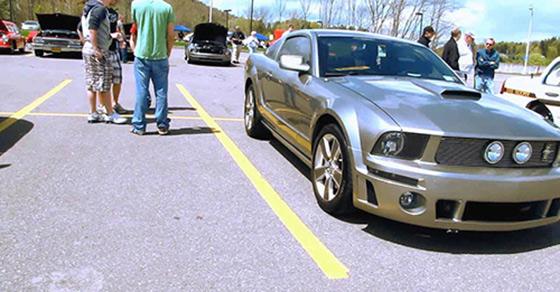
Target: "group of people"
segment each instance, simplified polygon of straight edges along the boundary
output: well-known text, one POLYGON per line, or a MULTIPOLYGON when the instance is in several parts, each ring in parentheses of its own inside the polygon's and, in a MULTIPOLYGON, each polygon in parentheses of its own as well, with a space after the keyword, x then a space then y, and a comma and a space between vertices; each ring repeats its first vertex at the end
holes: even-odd
MULTIPOLYGON (((492 38, 486 39, 485 48, 475 50, 475 35, 470 32, 464 33, 458 28, 451 30, 451 36, 443 48, 442 59, 454 70, 464 77, 465 81, 474 73, 474 88, 480 91, 491 94, 494 94, 494 82, 495 70, 499 68, 500 62, 500 56, 495 47, 496 41, 492 38)), ((429 48, 431 40, 435 37, 436 33, 432 26, 424 27, 423 33, 418 42, 429 48)))
MULTIPOLYGON (((126 60, 126 41, 121 19, 120 25, 118 13, 111 7, 117 4, 120 0, 89 0, 85 3, 80 30, 84 43, 82 54, 84 59, 86 88, 90 109, 87 121, 91 123, 102 122, 120 124, 126 123, 127 119, 121 117, 126 111, 119 103, 122 79, 122 71, 121 60, 126 60)), ((156 99, 156 107, 155 111, 157 130, 160 135, 165 135, 169 133, 169 125, 167 96, 168 92, 169 59, 174 42, 174 28, 175 16, 172 6, 163 0, 134 0, 131 7, 132 11, 133 29, 131 33, 130 45, 135 54, 134 69, 136 88, 136 96, 131 133, 143 136, 146 130, 146 113, 150 106, 149 82, 153 83, 156 99)))

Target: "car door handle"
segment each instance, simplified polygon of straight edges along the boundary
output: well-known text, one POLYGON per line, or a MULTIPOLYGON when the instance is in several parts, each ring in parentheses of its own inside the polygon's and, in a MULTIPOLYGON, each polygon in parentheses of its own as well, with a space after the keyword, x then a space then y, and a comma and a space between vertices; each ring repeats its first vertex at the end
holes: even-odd
POLYGON ((550 97, 557 97, 560 95, 556 93, 547 92, 544 94, 550 97))

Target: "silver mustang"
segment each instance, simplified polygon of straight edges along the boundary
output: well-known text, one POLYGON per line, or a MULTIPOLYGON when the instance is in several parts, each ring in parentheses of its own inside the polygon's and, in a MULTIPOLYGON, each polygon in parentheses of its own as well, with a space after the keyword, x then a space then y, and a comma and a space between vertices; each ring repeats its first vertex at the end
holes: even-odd
POLYGON ((321 208, 332 215, 349 212, 355 207, 377 215, 399 221, 428 227, 459 230, 517 230, 558 222, 560 207, 560 130, 544 120, 541 116, 492 95, 482 94, 467 87, 451 69, 432 51, 412 42, 366 33, 325 30, 305 30, 291 33, 270 47, 265 55, 252 54, 245 65, 245 128, 248 135, 257 138, 265 137, 270 132, 310 167, 315 196, 321 208))

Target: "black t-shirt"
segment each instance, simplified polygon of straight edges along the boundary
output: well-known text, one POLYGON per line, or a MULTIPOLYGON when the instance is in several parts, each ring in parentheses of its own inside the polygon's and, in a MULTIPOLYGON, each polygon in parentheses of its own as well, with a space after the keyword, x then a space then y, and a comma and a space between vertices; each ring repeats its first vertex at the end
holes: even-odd
POLYGON ((245 39, 245 34, 244 36, 243 32, 237 32, 237 31, 233 33, 232 38, 233 39, 238 39, 232 42, 237 45, 241 45, 243 40, 245 39))
MULTIPOLYGON (((108 16, 110 23, 110 32, 113 33, 117 32, 118 20, 119 17, 118 12, 111 8, 108 8, 108 16)), ((113 38, 112 41, 111 45, 109 49, 112 51, 116 51, 118 47, 118 40, 113 38)))

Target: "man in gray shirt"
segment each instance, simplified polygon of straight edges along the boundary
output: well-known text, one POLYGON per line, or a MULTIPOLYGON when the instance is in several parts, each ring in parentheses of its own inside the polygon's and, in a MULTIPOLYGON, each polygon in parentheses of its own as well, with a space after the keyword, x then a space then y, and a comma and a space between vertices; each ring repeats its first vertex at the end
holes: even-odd
POLYGON ((111 97, 112 75, 112 69, 109 57, 109 50, 112 40, 110 32, 110 24, 108 16, 107 6, 112 4, 117 0, 89 0, 84 7, 84 12, 82 16, 82 26, 85 43, 82 52, 85 65, 87 93, 90 105, 90 112, 88 119, 88 123, 102 122, 120 124, 125 123, 126 119, 122 118, 113 111, 111 97), (96 111, 96 99, 99 98, 100 102, 105 108, 107 112, 100 114, 96 111))

